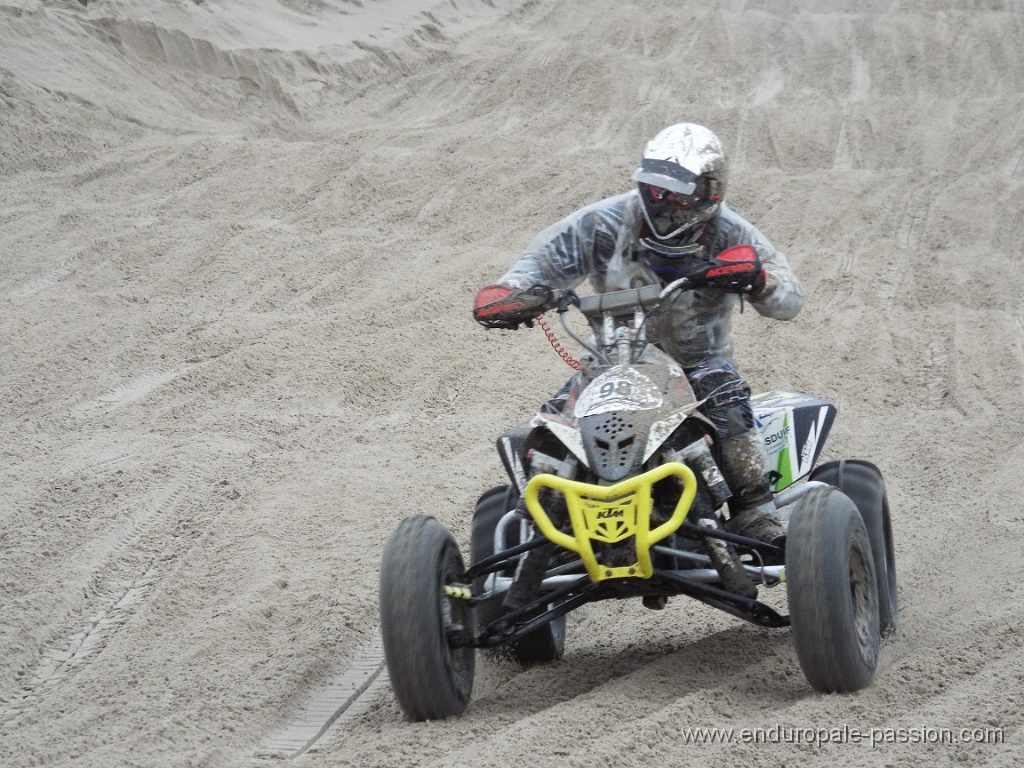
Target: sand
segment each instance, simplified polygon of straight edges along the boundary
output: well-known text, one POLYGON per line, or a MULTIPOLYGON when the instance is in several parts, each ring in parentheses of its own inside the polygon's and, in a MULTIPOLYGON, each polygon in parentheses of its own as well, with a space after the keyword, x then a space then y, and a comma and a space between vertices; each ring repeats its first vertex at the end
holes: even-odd
POLYGON ((92 0, 0 0, 0 765, 6 766, 611 766, 1015 765, 1024 746, 1024 586, 1021 582, 1024 448, 1024 3, 1019 0, 586 0, 92 0), (504 479, 492 440, 524 417, 571 373, 539 331, 484 332, 469 317, 474 291, 495 280, 539 229, 582 204, 625 189, 644 142, 667 123, 698 121, 718 132, 731 158, 730 202, 786 252, 809 292, 803 314, 787 324, 745 313, 737 318, 736 362, 756 389, 800 389, 834 401, 841 411, 823 458, 866 458, 883 469, 892 506, 902 614, 871 688, 847 697, 814 694, 801 675, 788 630, 764 630, 682 598, 653 613, 634 601, 589 606, 571 616, 563 661, 530 669, 481 662, 471 707, 457 720, 412 725, 403 718, 380 668, 376 599, 381 544, 403 516, 435 514, 465 547, 476 496, 504 479), (686 744, 688 728, 748 729, 769 743, 686 744), (981 728, 997 743, 966 743, 981 728))

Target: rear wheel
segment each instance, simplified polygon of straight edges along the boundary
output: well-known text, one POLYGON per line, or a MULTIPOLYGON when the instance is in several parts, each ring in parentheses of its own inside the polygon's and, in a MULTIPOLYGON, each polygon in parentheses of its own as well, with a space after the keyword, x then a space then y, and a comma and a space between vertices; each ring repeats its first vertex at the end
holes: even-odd
MULTIPOLYGON (((494 554, 495 534, 498 524, 504 515, 515 507, 518 497, 510 485, 492 488, 480 497, 473 515, 471 537, 471 562, 476 563, 494 554)), ((506 650, 514 659, 523 664, 542 663, 560 659, 564 652, 566 620, 563 616, 517 640, 493 650, 506 650)), ((505 596, 502 594, 481 603, 475 609, 477 634, 503 614, 502 601, 505 596)), ((505 547, 509 548, 520 543, 520 530, 518 524, 507 528, 505 547)), ((479 578, 475 584, 474 592, 482 591, 486 576, 479 578)), ((509 577, 514 576, 514 569, 506 569, 498 574, 509 577)))
POLYGON ((898 623, 898 604, 896 571, 889 505, 883 478, 879 469, 869 462, 857 460, 842 460, 827 463, 815 469, 809 478, 836 487, 852 500, 858 509, 865 524, 875 564, 879 598, 879 619, 881 634, 885 636, 895 631, 898 623))
POLYGON ((786 579, 793 639, 800 665, 810 685, 819 692, 852 692, 868 686, 872 681, 877 663, 880 643, 877 582, 870 542, 861 516, 852 501, 837 489, 823 487, 807 492, 796 501, 789 522, 786 549, 786 579))
POLYGON ((408 718, 415 721, 441 719, 462 713, 468 705, 474 678, 474 649, 470 647, 452 648, 448 637, 458 634, 465 635, 472 617, 465 601, 445 596, 443 587, 456 581, 464 571, 462 558, 452 534, 435 518, 418 515, 403 520, 385 545, 381 567, 379 606, 384 655, 393 690, 400 705, 408 718))

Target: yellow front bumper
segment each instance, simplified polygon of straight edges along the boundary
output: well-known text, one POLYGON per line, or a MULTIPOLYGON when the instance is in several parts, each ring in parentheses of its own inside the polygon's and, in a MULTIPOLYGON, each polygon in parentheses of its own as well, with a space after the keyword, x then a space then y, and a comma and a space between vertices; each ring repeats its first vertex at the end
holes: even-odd
POLYGON ((682 524, 692 505, 697 486, 693 472, 682 463, 667 463, 640 475, 610 486, 600 486, 568 480, 549 474, 540 474, 530 480, 525 491, 525 500, 528 510, 541 531, 549 540, 580 555, 591 581, 596 582, 617 578, 651 578, 653 571, 650 554, 651 546, 675 532, 682 524), (652 530, 649 524, 653 504, 651 490, 653 484, 673 475, 682 481, 683 491, 669 520, 652 530), (559 531, 541 505, 538 493, 545 488, 551 489, 564 495, 574 535, 559 531), (599 563, 594 551, 594 542, 617 544, 632 538, 636 561, 626 565, 610 566, 599 563))

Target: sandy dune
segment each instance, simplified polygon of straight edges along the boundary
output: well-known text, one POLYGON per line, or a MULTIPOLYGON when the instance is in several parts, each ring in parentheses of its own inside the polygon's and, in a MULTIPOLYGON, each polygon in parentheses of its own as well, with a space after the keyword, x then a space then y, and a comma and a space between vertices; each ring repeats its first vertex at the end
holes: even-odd
POLYGON ((91 0, 0 0, 0 765, 9 766, 296 766, 607 766, 1016 765, 1024 746, 1024 598, 1020 562, 1024 541, 1024 215, 1024 3, 1019 0, 447 0, 91 0), (645 140, 666 124, 689 119, 716 129, 732 158, 731 202, 785 250, 809 290, 808 305, 793 323, 738 317, 737 362, 757 389, 796 388, 833 400, 841 411, 824 458, 869 458, 886 473, 893 509, 903 617, 871 689, 846 697, 813 694, 800 672, 788 631, 763 630, 681 599, 659 614, 632 603, 594 605, 571 616, 566 659, 545 667, 484 666, 469 711, 456 722, 407 724, 378 669, 376 570, 382 542, 404 515, 432 512, 467 542, 469 515, 478 493, 504 479, 491 445, 497 432, 522 418, 570 373, 540 332, 483 332, 468 316, 474 290, 494 280, 538 229, 581 204, 624 189, 645 140), (799 729, 934 729, 999 731, 1003 743, 684 744, 686 727, 776 729, 777 741, 799 729))

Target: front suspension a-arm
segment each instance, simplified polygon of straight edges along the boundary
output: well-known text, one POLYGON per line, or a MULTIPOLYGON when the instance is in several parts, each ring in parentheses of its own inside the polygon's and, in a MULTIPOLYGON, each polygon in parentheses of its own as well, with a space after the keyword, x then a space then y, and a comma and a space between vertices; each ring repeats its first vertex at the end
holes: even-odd
POLYGON ((490 624, 476 637, 449 638, 454 647, 469 646, 480 648, 488 648, 518 639, 562 616, 580 606, 597 598, 594 593, 602 589, 602 585, 591 583, 587 575, 542 595, 529 603, 502 616, 490 624), (522 624, 517 623, 528 617, 530 618, 522 624), (535 615, 537 611, 543 609, 542 613, 535 615))

